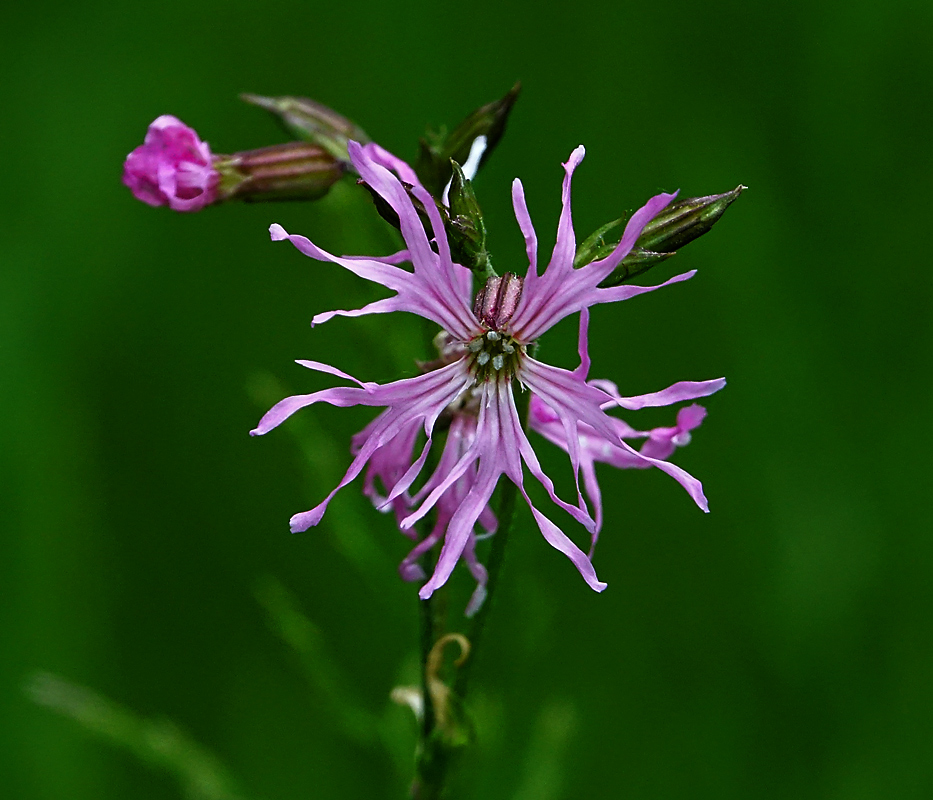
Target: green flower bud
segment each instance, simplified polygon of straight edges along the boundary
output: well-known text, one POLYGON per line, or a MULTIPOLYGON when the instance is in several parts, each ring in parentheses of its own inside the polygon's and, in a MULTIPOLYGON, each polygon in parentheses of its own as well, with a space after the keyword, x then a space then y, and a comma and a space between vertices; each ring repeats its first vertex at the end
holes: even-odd
POLYGON ((326 106, 310 99, 290 96, 266 97, 250 94, 241 94, 241 100, 267 110, 280 122, 287 132, 297 138, 320 146, 335 158, 345 162, 349 161, 347 146, 348 141, 353 140, 365 145, 371 141, 365 132, 357 125, 326 106))
POLYGON ((293 142, 229 155, 214 156, 213 167, 220 175, 217 200, 221 202, 235 199, 249 201, 290 200, 315 200, 323 197, 345 172, 346 165, 319 146, 302 142, 293 142))
POLYGON ((420 140, 420 152, 414 168, 424 186, 435 196, 440 197, 452 176, 451 159, 462 165, 469 164, 471 154, 478 153, 475 168, 467 171, 470 178, 485 163, 503 136, 508 117, 521 89, 521 83, 517 83, 504 97, 483 106, 472 113, 451 132, 445 130, 434 132, 429 131, 426 137, 420 140))
MULTIPOLYGON (((679 248, 707 233, 720 218, 728 207, 747 187, 740 185, 736 189, 723 194, 684 199, 673 203, 662 211, 646 225, 632 250, 600 286, 606 287, 620 284, 646 271, 655 265, 673 256, 679 248)), ((609 235, 613 230, 624 226, 629 217, 623 217, 604 225, 578 246, 574 266, 579 267, 607 256, 615 249, 619 240, 609 235)))
POLYGON ((454 261, 465 266, 481 277, 495 276, 486 247, 486 231, 482 215, 471 181, 466 178, 459 164, 451 159, 452 177, 449 192, 449 210, 442 209, 452 257, 454 261))

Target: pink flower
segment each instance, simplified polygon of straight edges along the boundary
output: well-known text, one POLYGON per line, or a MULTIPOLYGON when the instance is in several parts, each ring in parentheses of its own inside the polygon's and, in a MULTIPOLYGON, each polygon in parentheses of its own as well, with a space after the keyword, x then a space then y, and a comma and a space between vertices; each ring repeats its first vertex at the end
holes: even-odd
MULTIPOLYGON (((569 557, 592 589, 604 590, 588 556, 532 503, 524 487, 524 468, 543 485, 551 500, 594 535, 599 527, 587 509, 579 484, 579 474, 588 457, 584 437, 600 437, 638 463, 659 468, 676 479, 704 511, 708 507, 699 482, 679 467, 628 446, 605 407, 660 405, 710 394, 724 382, 679 383, 662 392, 635 398, 619 398, 597 381, 587 382, 586 310, 597 303, 621 301, 661 287, 598 287, 636 242, 641 230, 675 195, 659 194, 633 215, 617 248, 606 258, 574 270, 575 241, 570 206, 571 178, 585 151, 577 147, 564 167, 563 204, 554 251, 546 270, 538 275, 536 238, 519 180, 513 183, 513 204, 530 263, 525 279, 509 274, 488 280, 472 304, 472 273, 452 261, 443 224, 433 200, 416 181, 411 191, 430 217, 434 247, 425 232, 410 197, 392 169, 410 184, 410 169, 377 146, 350 144, 350 157, 358 173, 397 213, 407 250, 385 258, 339 257, 325 252, 304 237, 289 234, 277 224, 269 228, 273 240, 289 239, 302 253, 322 261, 331 261, 395 293, 357 310, 317 314, 313 325, 341 316, 407 311, 436 322, 446 332, 443 365, 419 376, 381 385, 361 382, 329 365, 305 360, 299 364, 358 384, 286 398, 272 407, 252 433, 265 434, 299 409, 321 401, 338 406, 366 405, 385 408, 354 440, 354 459, 340 484, 317 506, 290 519, 293 533, 317 525, 334 495, 369 466, 366 490, 372 498, 376 491, 370 480, 379 477, 386 491, 377 499, 385 508, 394 508, 405 531, 435 508, 438 522, 402 565, 411 577, 419 577, 414 559, 435 542, 444 540, 434 572, 418 594, 425 599, 447 581, 461 555, 472 566, 476 524, 495 529, 488 505, 500 477, 511 479, 526 502, 545 540, 569 557), (513 393, 516 385, 531 390, 560 426, 577 482, 576 503, 562 501, 540 465, 519 418, 513 393), (581 311, 580 367, 572 372, 545 364, 528 355, 529 346, 558 321, 581 311), (440 416, 453 419, 438 465, 420 489, 409 495, 426 462, 440 416), (426 442, 415 457, 415 441, 423 429, 426 442), (411 261, 412 272, 397 266, 411 261)), ((693 272, 670 279, 661 286, 685 281, 693 272)), ((474 568, 481 589, 483 574, 474 568)))
POLYGON ((124 164, 123 183, 130 188, 136 198, 152 206, 167 205, 175 211, 197 211, 216 200, 219 175, 212 165, 212 156, 207 143, 201 141, 195 131, 173 116, 163 115, 156 119, 149 127, 143 144, 128 155, 124 164))

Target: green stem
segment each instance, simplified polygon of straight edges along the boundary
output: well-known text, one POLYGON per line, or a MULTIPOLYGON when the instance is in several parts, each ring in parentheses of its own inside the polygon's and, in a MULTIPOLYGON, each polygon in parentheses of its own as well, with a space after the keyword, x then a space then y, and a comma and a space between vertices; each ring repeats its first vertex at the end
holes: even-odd
MULTIPOLYGON (((444 796, 447 775, 456 752, 444 740, 444 731, 439 730, 437 714, 433 706, 429 682, 437 677, 429 675, 428 668, 429 655, 436 642, 444 635, 446 603, 442 590, 431 598, 421 601, 420 611, 421 629, 422 685, 424 708, 417 766, 417 774, 412 789, 412 797, 416 800, 438 800, 444 796)), ((487 593, 484 603, 471 620, 467 635, 470 646, 470 657, 458 668, 452 688, 453 699, 460 705, 465 699, 470 674, 499 582, 509 535, 513 526, 518 487, 511 480, 504 480, 500 485, 497 509, 498 528, 494 536, 487 564, 487 593)), ((523 390, 516 399, 519 418, 527 425, 530 392, 523 390)), ((430 551, 422 557, 422 566, 427 576, 433 572, 435 558, 430 551)))
MULTIPOLYGON (((487 595, 483 604, 472 619, 468 634, 468 638, 472 646, 472 656, 458 671, 454 689, 457 696, 463 700, 466 694, 469 677, 486 624, 487 619, 498 584, 508 540, 513 524, 518 488, 512 481, 503 481, 500 492, 497 513, 498 528, 492 539, 492 545, 487 565, 487 595)), ((526 429, 531 393, 527 390, 520 390, 515 399, 519 418, 526 429)))
POLYGON ((484 602, 471 621, 467 637, 471 644, 471 656, 458 671, 453 691, 461 700, 465 698, 469 678, 486 625, 486 621, 498 583, 504 561, 506 547, 513 522, 518 487, 510 481, 502 481, 497 512, 498 528, 492 539, 492 545, 487 565, 487 595, 484 602))

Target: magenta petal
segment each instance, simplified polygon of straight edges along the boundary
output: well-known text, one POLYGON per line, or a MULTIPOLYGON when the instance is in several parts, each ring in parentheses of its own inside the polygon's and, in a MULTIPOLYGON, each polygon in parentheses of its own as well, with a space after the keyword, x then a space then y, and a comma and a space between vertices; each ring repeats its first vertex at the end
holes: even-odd
POLYGON ((629 453, 635 459, 657 467, 673 477, 683 486, 701 509, 708 512, 708 505, 699 481, 682 469, 668 462, 643 456, 624 442, 615 427, 613 419, 600 408, 603 392, 590 385, 583 384, 570 372, 538 362, 531 358, 527 358, 523 368, 522 378, 525 383, 562 417, 571 416, 591 426, 595 432, 629 453))
POLYGON ((571 199, 571 191, 572 177, 576 168, 582 161, 585 155, 585 149, 581 144, 571 154, 564 166, 565 174, 562 190, 562 208, 555 245, 548 271, 563 271, 572 269, 576 250, 576 242, 572 222, 571 199))
POLYGON ((483 509, 488 504, 499 478, 500 472, 494 467, 480 468, 480 474, 466 497, 457 509, 448 526, 443 545, 434 574, 418 593, 422 599, 427 599, 448 580, 467 543, 475 525, 483 509))
POLYGON ((334 310, 317 314, 312 318, 311 325, 315 327, 337 317, 352 318, 374 314, 389 313, 397 311, 407 311, 406 304, 397 297, 392 297, 372 302, 359 309, 349 310, 334 310))
MULTIPOLYGON (((319 248, 304 236, 288 234, 279 224, 270 225, 270 236, 275 241, 287 239, 302 253, 318 260, 335 263, 355 274, 397 292, 397 296, 376 301, 359 310, 326 312, 315 317, 314 324, 319 324, 337 316, 355 317, 366 314, 406 311, 434 321, 453 335, 465 340, 470 338, 477 325, 469 306, 469 285, 464 289, 460 275, 452 269, 443 276, 436 267, 437 256, 431 251, 419 220, 418 227, 423 246, 421 256, 414 256, 416 263, 419 258, 429 259, 429 266, 416 269, 414 274, 389 263, 396 258, 370 259, 359 257, 337 257, 319 248)), ((380 170, 386 186, 398 181, 382 167, 374 168, 380 170)), ((405 195, 404 201, 414 215, 410 200, 405 195)), ((410 241, 409 249, 414 250, 410 241)))
POLYGON ((512 189, 513 209, 520 229, 526 244, 526 251, 529 262, 529 266, 526 277, 526 283, 532 280, 537 274, 537 240, 532 221, 528 212, 522 184, 517 177, 513 182, 512 189))
POLYGON ((251 436, 263 435, 279 425, 298 410, 318 402, 323 402, 340 407, 347 407, 364 403, 362 398, 370 394, 364 390, 350 387, 335 387, 310 394, 292 396, 284 399, 276 404, 263 416, 255 429, 249 432, 251 436))
POLYGON ((668 286, 688 280, 695 276, 696 270, 691 271, 675 276, 661 284, 649 287, 626 285, 597 289, 594 296, 594 303, 618 302, 668 286))
POLYGON ((362 388, 370 392, 374 391, 379 386, 371 382, 363 382, 335 367, 321 362, 310 360, 298 359, 296 363, 309 369, 320 372, 333 375, 358 384, 362 388))
MULTIPOLYGON (((674 384, 661 391, 638 396, 622 397, 615 393, 609 392, 613 400, 602 403, 603 408, 616 406, 630 410, 636 410, 648 407, 657 407, 666 406, 711 395, 723 388, 726 384, 726 380, 721 378, 702 382, 682 381, 674 384)), ((607 382, 600 384, 601 388, 612 385, 607 382)))
MULTIPOLYGON (((374 162, 396 173, 401 180, 415 186, 422 186, 415 171, 405 162, 375 143, 370 143, 360 148, 361 152, 374 162)), ((360 147, 355 141, 353 144, 360 147)))
MULTIPOLYGON (((707 415, 706 409, 698 405, 694 404, 683 408, 678 412, 677 419, 677 427, 683 431, 690 431, 696 429, 700 425, 707 415)), ((723 385, 725 383, 723 378, 723 385)))
POLYGON ((522 489, 522 493, 545 540, 553 547, 568 557, 576 567, 589 586, 597 592, 603 591, 607 585, 599 580, 588 556, 567 537, 555 524, 533 506, 526 492, 522 489))
POLYGON ((580 316, 578 338, 578 354, 580 358, 580 364, 574 371, 574 375, 583 380, 587 378, 591 364, 590 358, 588 352, 588 337, 589 309, 585 308, 580 311, 580 316))
POLYGON ((200 140, 195 131, 171 115, 162 115, 150 125, 143 144, 128 155, 124 164, 123 181, 137 198, 150 205, 167 205, 175 211, 196 211, 216 201, 220 177, 214 168, 212 156, 208 145, 200 140))
POLYGON ((592 559, 603 522, 603 511, 601 493, 596 474, 594 461, 588 456, 582 461, 582 469, 586 491, 595 510, 595 529, 591 535, 591 546, 588 555, 592 559))
MULTIPOLYGON (((535 453, 522 428, 511 392, 511 385, 506 385, 504 394, 508 393, 500 401, 500 405, 504 408, 501 438, 502 442, 515 442, 519 454, 535 478, 543 485, 552 501, 570 514, 591 533, 595 528, 595 522, 586 508, 579 486, 579 442, 576 421, 563 414, 559 414, 560 421, 563 426, 576 482, 578 506, 568 504, 557 496, 553 483, 542 469, 535 453)), ((522 486, 522 479, 520 462, 506 472, 518 486, 522 486)))

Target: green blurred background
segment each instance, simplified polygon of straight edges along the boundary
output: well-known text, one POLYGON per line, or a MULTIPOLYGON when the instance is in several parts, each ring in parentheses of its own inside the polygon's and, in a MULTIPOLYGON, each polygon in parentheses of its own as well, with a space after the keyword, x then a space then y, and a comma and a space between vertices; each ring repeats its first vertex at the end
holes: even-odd
MULTIPOLYGON (((521 79, 525 85, 503 142, 477 183, 498 264, 524 267, 522 242, 510 209, 509 181, 521 175, 544 250, 554 242, 562 161, 581 142, 589 153, 575 180, 575 223, 581 236, 663 189, 698 195, 750 186, 713 232, 649 276, 699 269, 692 282, 593 313, 593 376, 613 378, 629 394, 726 374, 730 386, 705 403, 711 414, 677 461, 704 481, 713 513, 705 515, 662 473, 601 471, 608 516, 595 563, 609 590, 596 596, 521 514, 474 680, 481 743, 463 771, 456 798, 927 798, 933 796, 933 525, 929 508, 933 290, 928 253, 933 175, 933 7, 928 3, 576 3, 562 7, 481 1, 459 6, 272 2, 50 3, 39 0, 0 11, 3 189, 0 195, 0 598, 0 795, 16 799, 178 798, 177 783, 30 700, 23 688, 35 670, 47 670, 102 693, 147 718, 167 717, 225 761, 251 799, 405 797, 415 726, 387 694, 415 675, 417 596, 393 571, 408 543, 350 487, 341 494, 318 529, 291 537, 287 517, 318 502, 346 469, 348 438, 372 416, 364 410, 314 409, 260 441, 246 436, 266 407, 281 395, 330 385, 291 363, 292 358, 321 358, 367 380, 389 380, 423 354, 417 319, 338 320, 311 331, 314 312, 358 306, 381 294, 359 279, 267 241, 273 220, 336 252, 388 252, 393 243, 366 197, 348 185, 317 204, 230 206, 187 216, 139 204, 120 183, 121 163, 157 115, 170 112, 196 128, 218 153, 283 141, 271 119, 236 99, 239 92, 310 95, 352 117, 386 147, 409 159, 426 124, 453 124, 521 79), (340 686, 380 734, 368 743, 321 688, 322 666, 309 677, 262 607, 280 601, 283 586, 316 624, 305 645, 324 652, 340 686)), ((566 321, 544 340, 546 361, 574 366, 574 324, 566 321)), ((566 493, 570 479, 565 456, 538 438, 538 453, 566 493)), ((669 409, 629 416, 638 427, 670 423, 669 409)))

